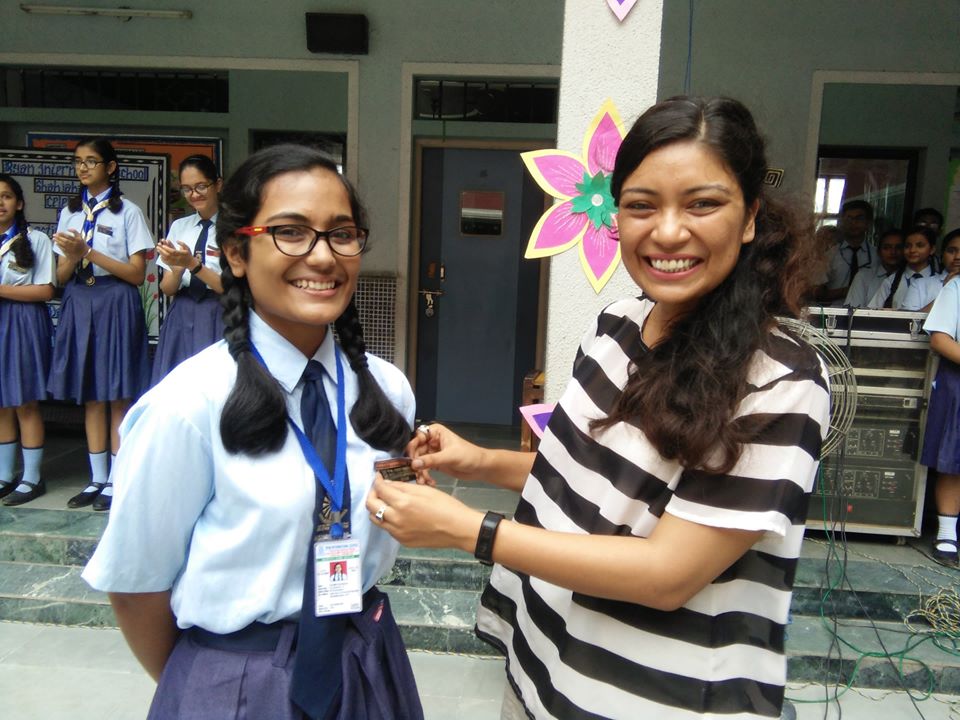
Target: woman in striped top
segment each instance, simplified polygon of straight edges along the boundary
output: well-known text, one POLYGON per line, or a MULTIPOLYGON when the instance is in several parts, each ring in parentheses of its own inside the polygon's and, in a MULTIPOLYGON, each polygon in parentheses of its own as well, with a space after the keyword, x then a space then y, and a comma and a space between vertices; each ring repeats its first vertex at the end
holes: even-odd
POLYGON ((477 634, 505 652, 510 680, 502 717, 565 718, 768 718, 780 715, 785 681, 784 634, 808 501, 828 425, 829 393, 824 370, 814 351, 777 325, 776 315, 796 315, 811 279, 812 229, 767 195, 762 184, 766 166, 763 143, 748 110, 735 100, 675 98, 654 106, 640 117, 621 145, 612 178, 624 266, 643 294, 608 305, 583 337, 569 386, 557 404, 537 454, 478 448, 437 423, 421 430, 410 447, 416 469, 437 469, 464 479, 483 479, 523 492, 512 523, 475 511, 430 486, 377 482, 367 504, 384 528, 406 545, 456 547, 497 562, 478 611, 477 634))

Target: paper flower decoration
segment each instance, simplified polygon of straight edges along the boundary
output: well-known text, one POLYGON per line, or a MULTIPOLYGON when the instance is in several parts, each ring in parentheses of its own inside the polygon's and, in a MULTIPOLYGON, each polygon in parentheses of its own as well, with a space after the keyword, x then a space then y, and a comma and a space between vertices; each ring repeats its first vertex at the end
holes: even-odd
POLYGON ((620 116, 612 101, 607 100, 594 118, 584 137, 582 155, 554 149, 525 152, 521 156, 529 172, 544 191, 561 201, 543 214, 532 233, 525 254, 528 259, 551 256, 578 246, 582 267, 595 292, 599 293, 612 275, 620 259, 620 249, 616 233, 616 208, 610 190, 610 179, 616 155, 624 135, 620 116))
POLYGON ((623 22, 627 15, 632 9, 636 3, 637 0, 606 0, 609 7, 614 13, 620 22, 623 22))

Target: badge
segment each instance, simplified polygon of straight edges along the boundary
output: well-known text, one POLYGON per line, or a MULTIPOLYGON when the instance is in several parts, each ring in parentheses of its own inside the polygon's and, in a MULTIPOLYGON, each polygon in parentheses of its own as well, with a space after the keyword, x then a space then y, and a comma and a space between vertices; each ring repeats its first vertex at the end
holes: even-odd
POLYGON ((113 236, 114 232, 114 228, 110 226, 102 225, 98 224, 96 230, 101 233, 108 236, 113 236))
POLYGON ((410 457, 399 457, 386 460, 377 461, 373 464, 375 472, 379 472, 385 480, 407 482, 416 481, 416 473, 412 470, 410 457))
POLYGON ((220 257, 220 252, 218 248, 214 248, 208 247, 206 250, 206 255, 210 257, 220 257))
POLYGON ((362 572, 359 540, 347 538, 338 540, 325 539, 314 542, 315 613, 317 617, 359 612, 362 610, 362 572))
POLYGON ((87 286, 94 286, 96 281, 94 276, 89 276, 85 281, 85 282, 87 286))

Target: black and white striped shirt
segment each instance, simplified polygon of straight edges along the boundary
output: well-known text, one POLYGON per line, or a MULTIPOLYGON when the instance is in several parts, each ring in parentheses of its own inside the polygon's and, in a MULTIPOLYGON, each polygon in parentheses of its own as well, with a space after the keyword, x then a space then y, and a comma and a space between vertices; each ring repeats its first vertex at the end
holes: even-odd
POLYGON ((822 440, 828 431, 829 397, 824 369, 812 349, 779 330, 773 331, 769 352, 757 352, 748 376, 749 387, 735 414, 759 428, 734 468, 725 477, 688 470, 660 455, 635 426, 622 422, 591 435, 589 421, 610 414, 626 381, 631 358, 645 351, 640 328, 654 303, 645 299, 627 299, 607 307, 582 342, 571 381, 552 415, 516 513, 516 521, 566 533, 649 536, 664 511, 697 524, 765 532, 760 542, 677 611, 657 610, 637 604, 586 596, 497 565, 482 596, 477 633, 506 652, 511 682, 534 719, 552 718, 694 718, 709 714, 738 719, 779 716, 786 671, 783 643, 796 563, 803 535, 808 493, 812 490, 822 440))

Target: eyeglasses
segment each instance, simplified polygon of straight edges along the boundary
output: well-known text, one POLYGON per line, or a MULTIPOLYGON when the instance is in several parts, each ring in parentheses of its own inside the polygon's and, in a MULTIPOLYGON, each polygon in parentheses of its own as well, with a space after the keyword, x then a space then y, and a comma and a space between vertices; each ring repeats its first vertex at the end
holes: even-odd
POLYGON ((73 158, 73 165, 78 168, 82 166, 86 169, 91 170, 95 168, 98 164, 104 164, 105 161, 99 160, 91 159, 73 158))
POLYGON ((325 240, 333 253, 346 257, 357 256, 363 252, 368 236, 368 229, 354 226, 337 227, 327 231, 321 231, 305 225, 278 225, 274 226, 252 226, 242 227, 236 230, 237 234, 252 236, 268 233, 272 236, 276 248, 283 254, 293 257, 302 257, 310 254, 321 238, 325 240))
POLYGON ((186 197, 192 193, 203 195, 213 186, 213 183, 199 183, 193 186, 185 185, 180 185, 180 193, 186 197))

